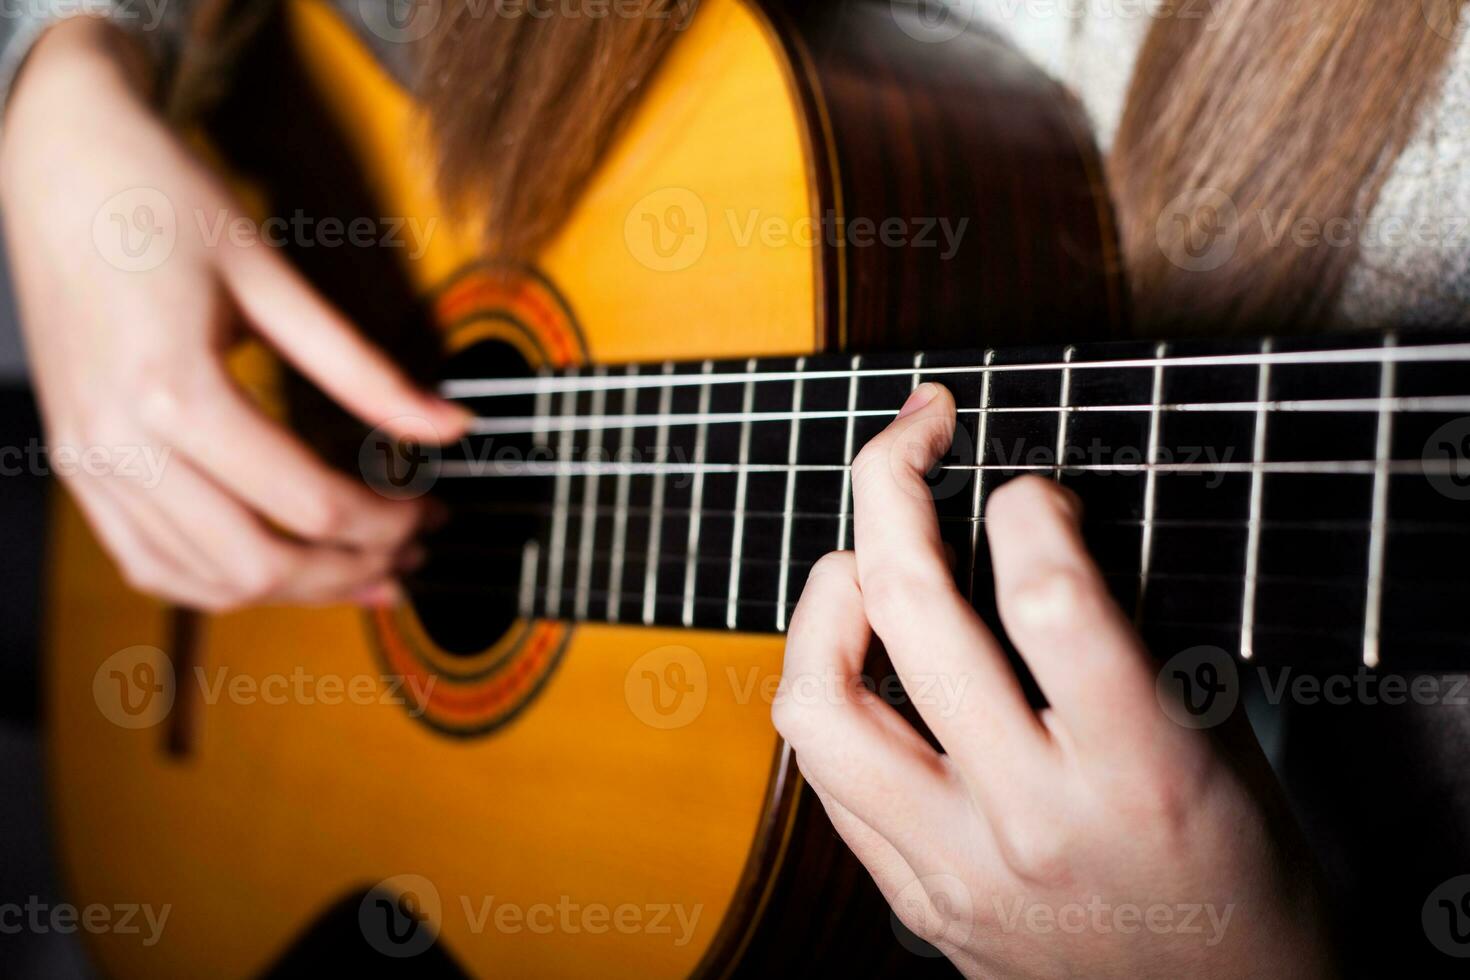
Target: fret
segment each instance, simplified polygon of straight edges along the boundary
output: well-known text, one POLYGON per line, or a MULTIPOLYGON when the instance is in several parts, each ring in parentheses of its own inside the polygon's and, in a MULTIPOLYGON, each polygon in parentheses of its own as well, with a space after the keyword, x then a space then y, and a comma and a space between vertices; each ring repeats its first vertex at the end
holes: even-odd
MULTIPOLYGON (((561 597, 564 577, 568 517, 570 497, 571 474, 564 470, 556 475, 551 537, 549 541, 547 614, 554 619, 560 615, 561 597)), ((556 458, 560 462, 571 462, 574 457, 573 449, 575 430, 569 427, 562 430, 558 438, 556 458)), ((573 421, 576 416, 576 391, 568 391, 562 398, 562 418, 573 421)), ((568 376, 576 376, 577 367, 568 370, 568 376)))
POLYGON ((535 616, 536 583, 538 571, 540 549, 539 542, 534 538, 526 541, 523 548, 519 597, 519 613, 522 618, 529 619, 535 616))
MULTIPOLYGON (((693 626, 697 559, 700 537, 705 475, 702 470, 695 473, 693 480, 686 547, 686 562, 683 588, 682 625, 693 626)), ((704 465, 707 448, 707 423, 702 420, 697 424, 694 454, 695 465, 704 465)), ((709 411, 712 386, 706 385, 700 388, 698 412, 702 419, 709 411)), ((701 373, 707 375, 712 372, 712 362, 707 360, 702 363, 701 373)))
MULTIPOLYGON (((535 545, 530 554, 531 562, 526 560, 527 556, 523 555, 523 569, 529 567, 533 592, 528 607, 529 613, 533 615, 537 612, 535 603, 536 595, 535 589, 542 571, 540 559, 541 542, 534 538, 527 545, 535 545)), ((536 392, 533 404, 533 414, 538 418, 546 418, 551 414, 553 394, 549 389, 536 392)), ((533 434, 531 456, 538 459, 544 458, 549 448, 550 434, 544 431, 533 434)), ((543 367, 538 370, 538 377, 545 379, 552 376, 549 368, 543 367)), ((538 534, 542 532, 538 526, 538 534)))
MULTIPOLYGON (((1274 665, 1304 659, 1351 671, 1362 664, 1369 625, 1367 569, 1371 562, 1370 528, 1376 470, 1376 410, 1317 413, 1284 419, 1268 413, 1268 434, 1265 441, 1259 551, 1251 653, 1253 662, 1274 665), (1350 521, 1357 526, 1337 531, 1283 529, 1283 521, 1350 521), (1293 644, 1288 637, 1265 628, 1284 623, 1316 634, 1310 643, 1293 644), (1293 461, 1299 464, 1330 463, 1316 472, 1281 473, 1274 461, 1293 461), (1341 461, 1353 461, 1352 467, 1336 465, 1341 461)), ((1360 399, 1378 395, 1384 380, 1377 364, 1363 362, 1327 365, 1302 365, 1271 362, 1269 399, 1360 399)), ((1272 351, 1278 353, 1334 343, 1330 338, 1306 336, 1276 339, 1272 351)), ((1382 351, 1381 338, 1364 336, 1356 340, 1370 350, 1382 351)))
MULTIPOLYGON (((755 381, 747 376, 742 397, 742 414, 746 418, 741 422, 738 456, 738 468, 735 499, 735 510, 732 536, 730 573, 727 593, 726 624, 728 628, 735 629, 737 624, 741 560, 743 553, 746 503, 749 474, 748 468, 751 437, 751 423, 749 417, 754 405, 755 381)), ((747 375, 754 375, 758 362, 752 358, 746 364, 747 375)))
MULTIPOLYGON (((789 564, 792 524, 795 501, 796 474, 793 468, 786 473, 781 545, 781 563, 778 581, 776 617, 776 630, 783 633, 786 627, 789 580, 789 564)), ((793 389, 793 418, 790 424, 787 458, 788 466, 796 467, 800 433, 799 417, 801 409, 803 382, 800 374, 805 365, 805 358, 798 358, 796 362, 796 372, 798 376, 793 389)))
MULTIPOLYGON (((625 550, 631 475, 626 468, 617 473, 613 537, 612 541, 606 611, 607 620, 612 623, 619 622, 622 596, 622 582, 625 560, 625 550)), ((633 428, 627 427, 620 432, 618 455, 619 461, 628 462, 632 449, 633 428)), ((622 414, 630 416, 635 413, 637 389, 631 385, 623 390, 622 405, 622 414)), ((639 369, 637 365, 630 365, 626 372, 628 377, 637 377, 639 369)))
MULTIPOLYGON (((1249 503, 1242 603, 1241 644, 1241 657, 1248 660, 1254 656, 1254 641, 1256 597, 1260 556, 1261 523, 1264 478, 1261 470, 1255 468, 1250 475, 1249 503)), ((1265 462, 1268 416, 1266 407, 1270 389, 1270 363, 1264 360, 1258 368, 1257 405, 1254 421, 1252 461, 1265 462)), ((1269 338, 1262 342, 1261 351, 1263 355, 1271 353, 1272 343, 1269 338)))
MULTIPOLYGON (((660 468, 653 475, 649 533, 646 552, 642 612, 642 620, 645 625, 651 625, 655 618, 655 613, 658 560, 663 524, 663 505, 665 490, 666 469, 660 468)), ((659 390, 658 414, 666 420, 660 422, 656 432, 656 439, 653 456, 655 463, 662 465, 668 462, 666 458, 668 445, 669 425, 666 419, 670 412, 673 387, 666 385, 659 390)), ((673 374, 673 362, 664 362, 663 375, 673 374)))
POLYGON ((1140 565, 1138 591, 1135 619, 1140 621, 1143 613, 1151 563, 1154 531, 1153 523, 1157 489, 1157 471, 1154 466, 1158 461, 1160 417, 1164 379, 1164 368, 1163 361, 1167 353, 1167 345, 1162 343, 1156 346, 1151 388, 1152 409, 1149 415, 1146 462, 1151 465, 1145 470, 1142 509, 1142 523, 1140 547, 1140 565))
MULTIPOLYGON (((976 579, 976 565, 978 561, 979 536, 981 531, 981 518, 984 500, 984 461, 989 429, 991 382, 991 373, 987 371, 982 374, 977 435, 976 461, 977 469, 973 477, 972 490, 970 540, 970 558, 968 571, 967 597, 973 604, 976 579)), ((984 353, 983 365, 988 368, 993 363, 995 352, 992 348, 984 353)))
POLYGON ((921 372, 919 369, 922 367, 924 359, 924 352, 919 352, 914 355, 913 362, 914 371, 912 375, 911 385, 911 389, 915 389, 921 384, 921 372))
POLYGON ((851 375, 848 380, 847 413, 845 428, 843 458, 845 465, 842 475, 839 508, 839 516, 836 545, 837 550, 843 550, 847 548, 849 520, 851 501, 851 466, 854 455, 854 425, 856 416, 859 378, 858 372, 861 365, 862 355, 853 355, 850 364, 851 375))
MULTIPOLYGON (((1381 376, 1379 397, 1383 400, 1378 414, 1375 447, 1375 466, 1373 478, 1365 616, 1362 650, 1363 664, 1370 668, 1377 667, 1380 657, 1380 628, 1382 612, 1384 556, 1389 483, 1388 465, 1391 457, 1393 416, 1387 405, 1394 392, 1395 367, 1393 362, 1385 360, 1380 367, 1381 376)), ((1393 347, 1397 341, 1394 334, 1388 334, 1383 341, 1385 349, 1393 347)))
MULTIPOLYGON (((1075 354, 1075 347, 1069 346, 1063 351, 1060 389, 1057 428, 1057 439, 1055 459, 1056 465, 1054 478, 1057 482, 1061 481, 1065 465, 1071 393, 1071 363, 1075 354)), ((1156 413, 1160 398, 1155 397, 1154 403, 1156 413)))
MULTIPOLYGON (((574 606, 574 615, 577 620, 587 619, 592 565, 592 556, 595 543, 599 478, 599 473, 593 472, 587 476, 583 487, 582 514, 580 523, 574 606)), ((603 429, 591 431, 587 458, 602 459, 603 429)), ((591 412, 595 415, 600 414, 605 410, 606 389, 599 388, 592 391, 591 412)), ((599 367, 594 370, 594 378, 606 378, 606 368, 599 367)))
MULTIPOLYGON (((534 398, 533 414, 538 418, 545 418, 549 416, 551 409, 552 392, 549 386, 537 391, 534 398)), ((549 433, 543 430, 537 430, 533 436, 533 443, 536 449, 540 450, 545 449, 548 443, 549 433)), ((545 379, 550 377, 549 371, 543 367, 538 373, 538 377, 545 379)))

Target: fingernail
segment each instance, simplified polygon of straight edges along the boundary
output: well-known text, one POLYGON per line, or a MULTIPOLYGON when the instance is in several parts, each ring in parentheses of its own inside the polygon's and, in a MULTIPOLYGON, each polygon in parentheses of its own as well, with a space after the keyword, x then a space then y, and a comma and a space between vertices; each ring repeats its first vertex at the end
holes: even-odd
POLYGON ((400 591, 397 585, 390 581, 383 581, 363 588, 354 593, 353 598, 354 602, 360 605, 378 608, 391 606, 397 603, 400 597, 400 591))
POLYGON ((1064 496, 1071 511, 1072 516, 1075 521, 1080 522, 1084 513, 1084 504, 1082 498, 1074 491, 1070 488, 1063 486, 1064 496))
POLYGON ((422 566, 427 557, 427 552, 421 544, 411 543, 404 548, 395 559, 392 570, 397 574, 403 574, 414 571, 422 566))
POLYGON ((901 419, 918 411, 931 402, 938 393, 938 387, 935 383, 925 382, 914 389, 903 405, 897 417, 901 419))

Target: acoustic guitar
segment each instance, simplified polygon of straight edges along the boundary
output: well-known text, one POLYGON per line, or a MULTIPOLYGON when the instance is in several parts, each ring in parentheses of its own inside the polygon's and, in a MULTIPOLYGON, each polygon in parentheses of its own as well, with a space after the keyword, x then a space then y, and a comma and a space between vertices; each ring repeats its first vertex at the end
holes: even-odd
MULTIPOLYGON (((349 25, 321 0, 289 0, 256 35, 205 131, 212 150, 262 217, 374 222, 373 241, 293 242, 290 253, 328 297, 419 376, 475 410, 475 434, 439 451, 353 428, 325 398, 255 349, 238 353, 239 378, 329 457, 392 495, 437 494, 453 513, 396 608, 258 609, 207 618, 131 594, 68 503, 58 502, 49 613, 48 718, 54 814, 65 876, 77 905, 146 906, 163 927, 86 935, 102 970, 119 976, 293 974, 324 965, 512 977, 793 975, 817 968, 886 976, 948 972, 947 963, 897 921, 834 833, 769 722, 786 624, 814 559, 853 542, 848 462, 923 379, 946 383, 960 405, 956 443, 931 480, 959 584, 994 622, 983 522, 989 491, 1020 472, 1055 477, 1083 494, 1093 551, 1160 658, 1186 657, 1204 695, 1250 664, 1350 673, 1463 663, 1467 482, 1470 341, 1445 334, 1148 343, 1105 341, 1126 328, 1124 292, 1098 156, 1076 104, 1002 42, 899 0, 704 0, 564 227, 533 265, 488 263, 434 201, 414 103, 349 25)), ((903 706, 933 692, 896 690, 875 665, 874 688, 903 706)))

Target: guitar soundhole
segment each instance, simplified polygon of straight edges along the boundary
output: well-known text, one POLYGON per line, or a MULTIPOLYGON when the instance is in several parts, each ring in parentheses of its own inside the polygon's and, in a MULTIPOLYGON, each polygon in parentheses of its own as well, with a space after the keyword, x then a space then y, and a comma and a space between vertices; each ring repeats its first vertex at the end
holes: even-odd
MULTIPOLYGON (((516 620, 524 544, 539 530, 548 502, 539 479, 493 476, 499 461, 525 459, 532 445, 530 435, 471 436, 442 450, 443 470, 430 493, 449 508, 449 521, 424 539, 429 554, 424 565, 404 582, 422 625, 436 645, 451 654, 474 655, 495 643, 516 620), (468 462, 473 475, 449 475, 449 470, 468 462)), ((490 378, 530 376, 531 368, 513 347, 500 341, 484 341, 468 348, 446 362, 444 378, 490 378)), ((495 399, 497 413, 503 416, 532 416, 533 397, 495 399)))

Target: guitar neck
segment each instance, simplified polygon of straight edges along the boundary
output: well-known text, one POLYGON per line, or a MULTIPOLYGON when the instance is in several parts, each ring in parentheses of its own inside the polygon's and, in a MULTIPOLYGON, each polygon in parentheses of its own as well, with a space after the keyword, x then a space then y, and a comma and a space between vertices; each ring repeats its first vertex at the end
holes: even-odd
POLYGON ((467 547, 520 558, 515 596, 522 616, 752 631, 784 631, 811 565, 827 551, 853 547, 850 463, 864 443, 890 422, 910 390, 925 380, 952 390, 960 412, 953 447, 930 477, 943 538, 953 551, 958 585, 993 623, 994 613, 984 526, 988 495, 1008 480, 1028 472, 1059 480, 1084 498, 1086 538, 1115 593, 1158 652, 1212 644, 1258 661, 1336 668, 1462 666, 1470 652, 1461 617, 1470 577, 1461 559, 1470 526, 1470 338, 1442 333, 1169 343, 1100 344, 1026 349, 777 358, 567 369, 522 379, 458 379, 442 389, 476 410, 476 434, 439 470, 483 523, 467 547))

